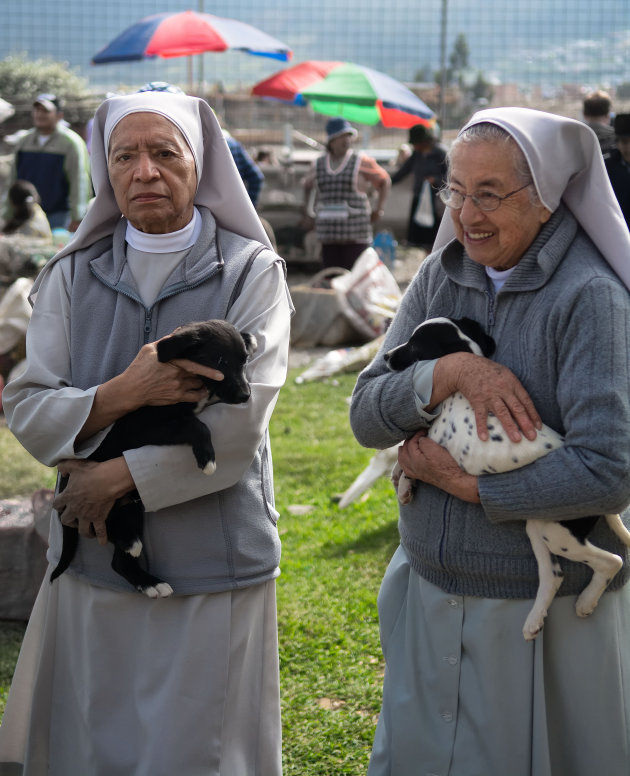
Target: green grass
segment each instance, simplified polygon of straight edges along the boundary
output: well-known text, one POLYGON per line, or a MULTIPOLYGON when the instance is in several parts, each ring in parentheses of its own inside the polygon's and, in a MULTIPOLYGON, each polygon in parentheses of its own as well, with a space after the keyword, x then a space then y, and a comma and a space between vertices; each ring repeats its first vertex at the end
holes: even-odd
MULTIPOLYGON (((373 454, 357 445, 349 428, 347 400, 357 375, 342 375, 333 382, 295 385, 295 369, 282 391, 271 424, 271 433, 279 524, 283 544, 282 573, 277 581, 285 776, 364 776, 380 704, 383 661, 379 643, 376 598, 381 578, 397 544, 396 505, 392 488, 385 477, 372 488, 366 500, 339 511, 333 496, 344 491, 373 454), (294 507, 310 507, 308 514, 294 507)), ((0 622, 0 711, 3 707, 23 629, 21 625, 0 622)), ((19 458, 27 458, 5 428, 0 430, 0 466, 9 457, 17 470, 19 458)), ((21 464, 25 472, 23 494, 42 486, 50 472, 43 467, 39 481, 30 461, 21 464)))
POLYGON ((56 475, 56 470, 44 466, 30 456, 16 441, 4 424, 0 428, 0 499, 5 499, 30 496, 34 491, 42 487, 53 488, 55 483, 56 475))

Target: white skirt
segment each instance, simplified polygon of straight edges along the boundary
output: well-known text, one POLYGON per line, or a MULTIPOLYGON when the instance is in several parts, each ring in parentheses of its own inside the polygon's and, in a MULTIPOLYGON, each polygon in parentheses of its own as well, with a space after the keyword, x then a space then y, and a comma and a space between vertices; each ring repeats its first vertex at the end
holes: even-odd
POLYGON ((533 601, 485 599, 450 595, 422 579, 410 568, 405 551, 399 546, 385 574, 378 600, 382 644, 386 662, 383 701, 368 772, 369 776, 605 776, 630 775, 630 585, 604 595, 591 618, 579 619, 574 610, 576 596, 558 597, 552 604, 544 629, 534 642, 525 642, 521 629, 533 601))
POLYGON ((34 606, 15 671, 0 734, 0 775, 51 776, 277 776, 281 775, 281 738, 275 581, 231 592, 151 600, 138 593, 123 593, 93 586, 66 573, 51 586, 47 573, 34 606))

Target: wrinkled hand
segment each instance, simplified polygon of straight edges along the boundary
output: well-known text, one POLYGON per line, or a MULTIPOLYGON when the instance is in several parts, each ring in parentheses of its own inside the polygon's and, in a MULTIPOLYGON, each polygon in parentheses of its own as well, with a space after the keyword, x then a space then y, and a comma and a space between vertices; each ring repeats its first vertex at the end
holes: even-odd
POLYGON ((62 524, 77 527, 81 536, 88 538, 96 537, 100 544, 105 544, 107 540, 105 521, 117 498, 133 490, 134 484, 125 461, 122 457, 99 463, 87 460, 63 460, 58 465, 58 471, 63 476, 69 476, 65 489, 54 498, 53 506, 60 514, 62 524))
POLYGON ((459 390, 468 400, 474 412, 480 440, 488 440, 487 420, 489 412, 495 415, 513 442, 519 442, 522 434, 528 439, 533 440, 536 436, 536 429, 541 428, 542 422, 530 397, 516 376, 506 367, 483 357, 467 353, 457 353, 439 358, 434 373, 434 383, 440 382, 445 388, 444 397, 459 390))
POLYGON ((59 473, 63 476, 71 475, 68 480, 65 489, 54 498, 53 506, 60 514, 61 522, 65 525, 78 528, 80 535, 87 538, 97 537, 99 544, 107 544, 105 521, 116 499, 107 497, 104 501, 102 495, 94 484, 94 477, 100 464, 90 461, 67 460, 60 462, 58 467, 59 473))
POLYGON ((160 406, 182 402, 198 402, 207 398, 208 392, 198 375, 202 374, 214 380, 222 380, 224 374, 186 359, 178 359, 165 363, 160 362, 157 357, 157 343, 153 342, 143 346, 122 376, 129 384, 137 399, 137 406, 148 405, 160 406))
POLYGON ((427 437, 427 429, 422 429, 409 439, 399 448, 398 459, 399 464, 406 475, 411 478, 419 480, 437 487, 462 500, 473 503, 479 503, 479 499, 477 477, 464 472, 446 449, 427 437))

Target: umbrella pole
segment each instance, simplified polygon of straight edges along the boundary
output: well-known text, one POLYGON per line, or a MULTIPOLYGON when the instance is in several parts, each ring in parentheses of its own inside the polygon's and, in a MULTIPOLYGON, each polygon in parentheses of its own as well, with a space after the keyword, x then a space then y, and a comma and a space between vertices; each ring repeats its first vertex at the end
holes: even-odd
POLYGON ((192 61, 193 57, 188 55, 187 59, 187 63, 188 83, 189 85, 188 92, 191 96, 193 93, 193 66, 192 61))
MULTIPOLYGON (((199 74, 197 96, 203 97, 202 90, 204 82, 204 56, 202 52, 199 56, 199 74)), ((203 14, 204 10, 204 0, 198 0, 198 12, 203 14)))
POLYGON ((440 132, 444 130, 446 122, 446 92, 447 82, 446 59, 447 15, 448 17, 448 0, 442 0, 441 23, 440 54, 441 68, 439 104, 439 114, 440 132))
POLYGON ((204 67, 204 55, 202 52, 199 56, 199 68, 198 81, 197 96, 202 97, 205 95, 203 93, 204 89, 205 80, 204 67))

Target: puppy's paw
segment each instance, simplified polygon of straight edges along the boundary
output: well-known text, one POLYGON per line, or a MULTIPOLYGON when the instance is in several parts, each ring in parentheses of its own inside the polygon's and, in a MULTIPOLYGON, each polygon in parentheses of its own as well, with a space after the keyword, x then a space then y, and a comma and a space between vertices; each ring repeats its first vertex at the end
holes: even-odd
POLYGON ((592 615, 596 607, 600 596, 586 595, 584 590, 577 600, 575 609, 578 617, 585 618, 592 615))
POLYGON ((543 628, 544 620, 546 616, 546 611, 541 613, 537 612, 536 610, 532 610, 526 620, 523 629, 523 635, 525 640, 534 640, 543 628))
POLYGON ((156 589, 158 593, 158 598, 163 598, 168 597, 173 594, 173 590, 171 586, 165 582, 157 584, 156 589))
POLYGON ((202 470, 205 475, 213 475, 216 470, 216 462, 214 461, 209 461, 202 470))
POLYGON ((125 549, 125 552, 133 557, 139 557, 142 551, 143 545, 141 539, 136 539, 131 546, 125 549))
POLYGON ((397 495, 398 495, 398 500, 401 505, 406 505, 412 502, 413 496, 413 488, 399 488, 397 495))
POLYGON ((408 477, 403 473, 401 473, 397 486, 397 494, 399 503, 403 505, 409 504, 413 499, 416 485, 416 481, 408 477))
POLYGON ((143 588, 139 588, 140 592, 150 598, 164 598, 172 595, 173 591, 172 587, 167 582, 162 582, 143 588))

